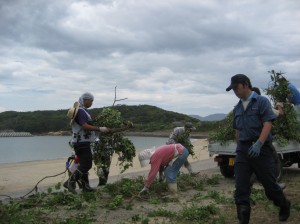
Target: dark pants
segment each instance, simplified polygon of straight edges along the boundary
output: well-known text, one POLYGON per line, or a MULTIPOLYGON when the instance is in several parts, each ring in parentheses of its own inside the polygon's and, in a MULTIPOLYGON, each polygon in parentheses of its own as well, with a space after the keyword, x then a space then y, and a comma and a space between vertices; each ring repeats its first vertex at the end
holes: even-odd
POLYGON ((102 169, 103 173, 103 174, 99 176, 99 185, 105 185, 107 183, 110 170, 111 161, 112 159, 113 151, 107 151, 104 155, 100 157, 100 169, 102 169))
POLYGON ((85 174, 92 168, 92 154, 89 142, 85 142, 83 143, 78 143, 74 144, 74 149, 77 156, 78 156, 79 162, 78 170, 82 173, 85 174))
MULTIPOLYGON (((278 166, 281 166, 281 162, 276 150, 273 144, 270 144, 270 146, 272 149, 272 153, 274 160, 275 163, 274 168, 275 176, 278 183, 278 177, 281 171, 281 167, 278 166)), ((251 188, 253 186, 254 182, 258 179, 259 182, 259 180, 256 175, 255 174, 254 172, 251 176, 250 181, 251 188)))
POLYGON ((264 144, 261 150, 260 156, 252 159, 248 157, 248 150, 252 143, 247 144, 239 144, 240 151, 237 151, 237 154, 235 164, 235 176, 236 182, 235 203, 238 205, 250 205, 249 199, 251 191, 250 186, 250 178, 253 172, 255 173, 257 177, 260 181, 264 188, 265 193, 269 200, 272 200, 275 205, 281 207, 286 205, 286 199, 280 186, 277 184, 275 174, 275 163, 272 146, 269 144, 264 144))

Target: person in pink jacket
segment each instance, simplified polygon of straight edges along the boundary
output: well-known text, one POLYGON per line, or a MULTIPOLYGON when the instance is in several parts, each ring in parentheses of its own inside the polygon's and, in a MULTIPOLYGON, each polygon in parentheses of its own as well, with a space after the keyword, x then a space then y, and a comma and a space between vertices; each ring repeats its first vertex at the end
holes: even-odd
POLYGON ((180 144, 171 144, 169 145, 163 145, 155 149, 147 149, 140 152, 139 157, 140 162, 142 167, 143 167, 149 164, 152 166, 149 172, 148 177, 144 184, 144 188, 140 192, 140 194, 144 192, 149 192, 149 188, 158 173, 163 171, 167 181, 169 190, 173 195, 177 196, 177 191, 178 193, 176 179, 180 169, 186 160, 189 154, 188 150, 184 146, 180 144))

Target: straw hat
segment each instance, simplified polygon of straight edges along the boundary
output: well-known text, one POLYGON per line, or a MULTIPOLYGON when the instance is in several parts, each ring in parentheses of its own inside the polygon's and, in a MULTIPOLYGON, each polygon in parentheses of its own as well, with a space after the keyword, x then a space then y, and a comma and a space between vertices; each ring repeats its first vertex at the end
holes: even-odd
POLYGON ((67 115, 71 120, 75 119, 76 115, 77 115, 79 107, 79 102, 75 102, 73 106, 74 107, 71 107, 68 111, 67 115))

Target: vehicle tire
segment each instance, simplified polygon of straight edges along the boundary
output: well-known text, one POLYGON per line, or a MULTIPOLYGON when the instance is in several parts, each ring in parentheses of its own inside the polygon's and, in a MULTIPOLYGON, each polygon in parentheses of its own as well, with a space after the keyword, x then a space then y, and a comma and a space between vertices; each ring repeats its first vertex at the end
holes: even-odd
POLYGON ((282 178, 283 174, 283 168, 281 159, 279 159, 276 161, 275 168, 276 168, 275 173, 277 182, 280 182, 282 178))
POLYGON ((225 165, 227 166, 220 166, 220 171, 222 175, 226 178, 233 178, 234 174, 234 168, 235 167, 231 166, 225 165))

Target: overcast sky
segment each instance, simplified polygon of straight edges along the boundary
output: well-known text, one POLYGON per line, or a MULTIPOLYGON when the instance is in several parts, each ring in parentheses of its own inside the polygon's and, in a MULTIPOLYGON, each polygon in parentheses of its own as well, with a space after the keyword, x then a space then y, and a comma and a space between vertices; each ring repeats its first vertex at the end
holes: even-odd
POLYGON ((114 99, 114 90, 117 85, 117 99, 129 98, 118 103, 130 105, 139 105, 144 104, 153 105, 169 111, 204 116, 215 113, 228 113, 238 101, 234 93, 224 91, 230 82, 231 75, 243 73, 249 76, 253 85, 265 89, 270 81, 269 70, 284 71, 286 78, 300 89, 300 1, 296 0, 167 0, 93 0, 87 1, 65 0, 0 0, 0 111, 27 111, 69 109, 83 92, 90 91, 95 97, 93 107, 112 106, 114 99))

